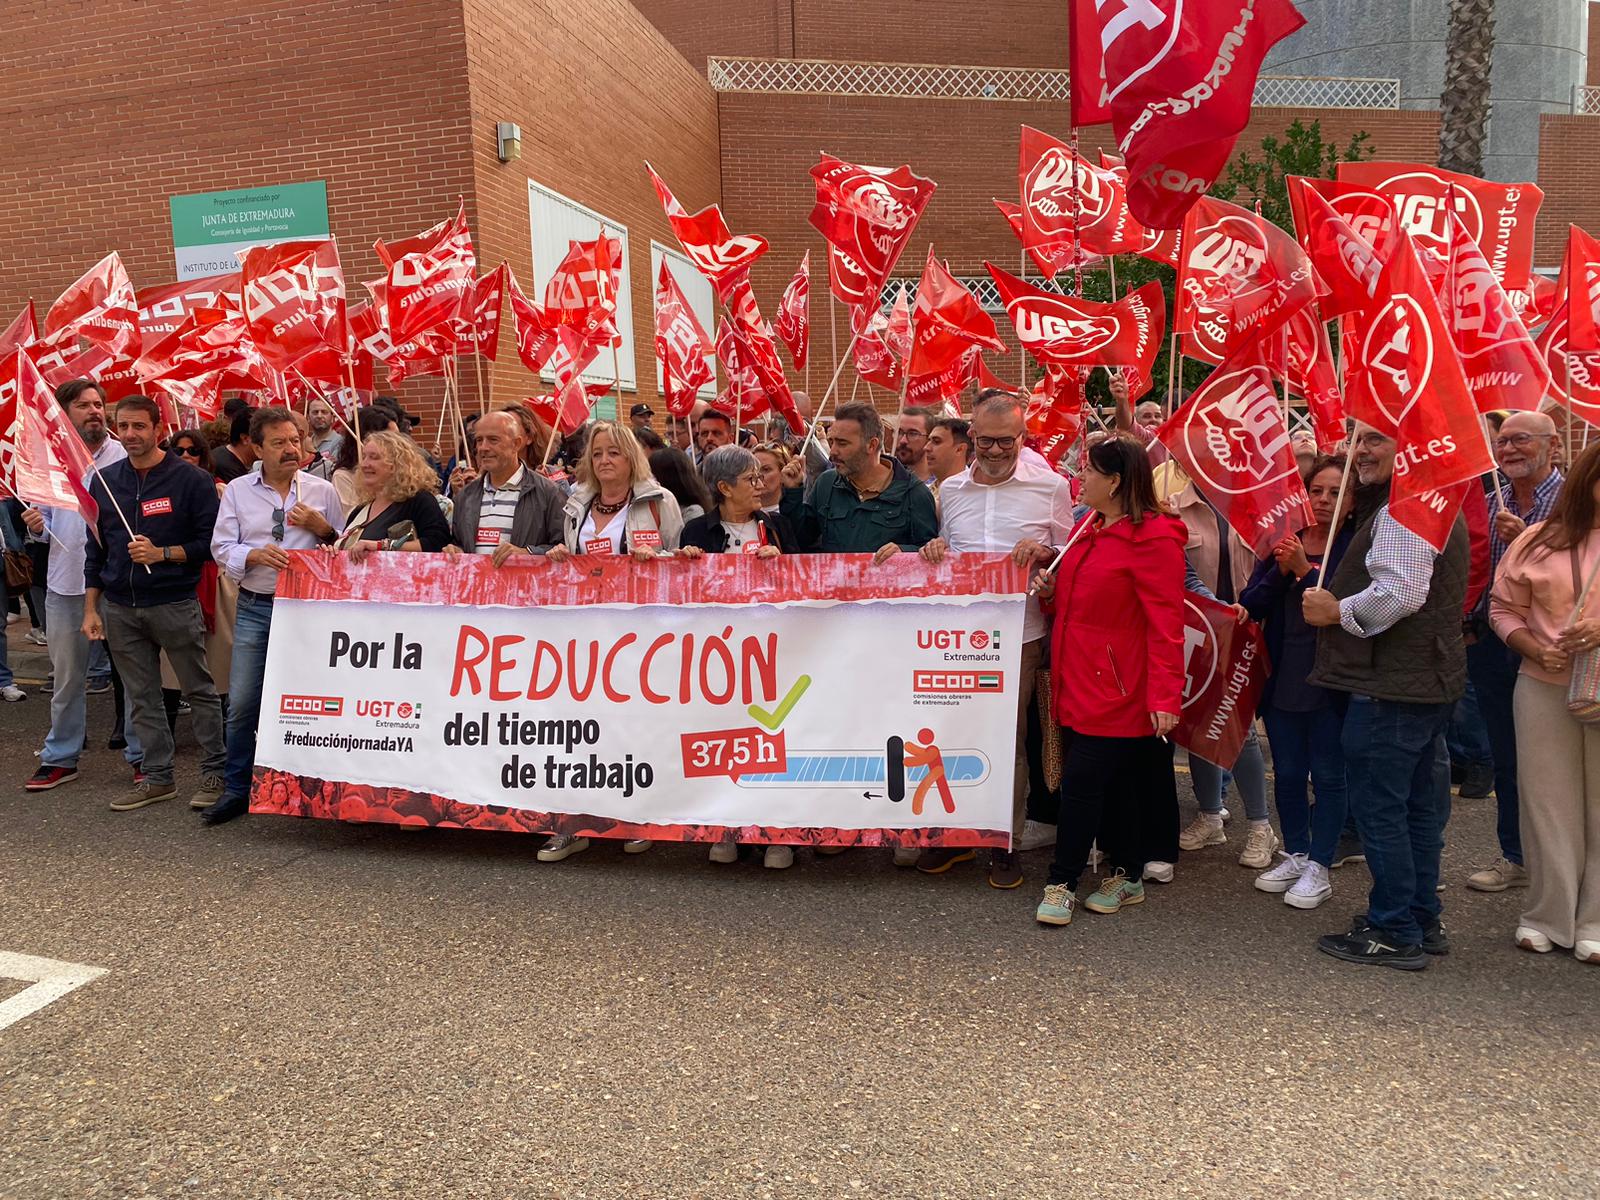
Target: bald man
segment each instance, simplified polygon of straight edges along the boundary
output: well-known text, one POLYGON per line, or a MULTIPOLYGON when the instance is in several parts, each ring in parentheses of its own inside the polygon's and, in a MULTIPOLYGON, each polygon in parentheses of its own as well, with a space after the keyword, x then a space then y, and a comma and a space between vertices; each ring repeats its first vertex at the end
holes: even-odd
MULTIPOLYGON (((1521 658, 1497 638, 1488 624, 1489 592, 1487 588, 1469 620, 1467 655, 1469 677, 1487 728, 1493 759, 1500 855, 1488 866, 1471 874, 1466 883, 1475 890, 1497 892, 1528 885, 1520 838, 1516 743, 1511 702, 1521 658)), ((1494 439, 1495 458, 1507 482, 1496 505, 1491 499, 1490 566, 1492 579, 1508 546, 1528 527, 1549 517, 1564 479, 1555 465, 1558 431, 1550 415, 1523 410, 1506 417, 1494 439)))
POLYGON ((445 554, 477 553, 490 556, 496 568, 512 557, 545 553, 561 540, 564 496, 554 483, 522 463, 527 437, 523 424, 511 413, 497 410, 479 418, 473 435, 480 475, 456 495, 453 522, 454 544, 445 548, 445 554))

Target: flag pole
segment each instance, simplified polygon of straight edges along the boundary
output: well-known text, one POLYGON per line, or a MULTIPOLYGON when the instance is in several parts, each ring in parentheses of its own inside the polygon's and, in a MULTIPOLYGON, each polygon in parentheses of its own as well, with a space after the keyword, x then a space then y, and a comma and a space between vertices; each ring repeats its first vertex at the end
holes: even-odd
MULTIPOLYGON (((1345 465, 1336 499, 1333 521, 1338 521, 1352 471, 1355 456, 1353 444, 1347 451, 1345 465)), ((1316 578, 1313 587, 1320 589, 1324 578, 1329 554, 1326 550, 1317 566, 1316 578)), ((1330 551, 1337 528, 1330 528, 1328 544, 1330 551)))
POLYGON ((856 343, 861 335, 857 331, 846 346, 845 355, 837 360, 835 371, 822 401, 817 404, 808 434, 801 447, 799 454, 803 460, 812 442, 816 436, 828 399, 832 397, 835 391, 846 360, 852 355, 856 343))
MULTIPOLYGON (((890 454, 894 453, 897 448, 900 427, 906 411, 909 386, 909 365, 914 349, 916 335, 914 317, 909 319, 911 338, 911 345, 902 364, 902 382, 898 410, 890 444, 890 454)), ((933 254, 933 244, 929 242, 927 259, 931 261, 933 254)))
MULTIPOLYGON (((1065 555, 1081 536, 1088 529, 1094 524, 1094 515, 1084 520, 1069 538, 1043 573, 1047 575, 1054 575, 1058 569, 1065 555)), ((1036 590, 1035 583, 1030 583, 1028 594, 1033 595, 1036 590)))
MULTIPOLYGON (((1021 394, 1026 397, 1028 392, 1027 368, 1027 353, 1022 349, 1019 337, 1019 386, 1021 394)), ((1026 280, 1028 258, 1026 246, 1019 248, 1019 277, 1026 280)))
POLYGON ((1165 417, 1171 417, 1174 407, 1175 381, 1177 377, 1177 368, 1179 356, 1178 347, 1179 335, 1175 328, 1170 335, 1169 358, 1169 373, 1168 386, 1163 405, 1165 417))
POLYGON ((473 356, 479 405, 479 413, 480 417, 487 415, 488 410, 482 365, 482 354, 475 351, 473 356))
MULTIPOLYGON (((37 510, 39 506, 25 500, 0 478, 0 487, 4 488, 9 495, 28 508, 37 510)), ((46 524, 45 531, 48 537, 53 538, 63 551, 71 552, 64 542, 46 524)))
MULTIPOLYGON (((129 535, 130 541, 136 536, 121 507, 110 487, 104 483, 103 475, 98 465, 91 462, 91 470, 99 478, 106 493, 129 535)), ((153 573, 149 564, 143 564, 148 575, 153 573)))

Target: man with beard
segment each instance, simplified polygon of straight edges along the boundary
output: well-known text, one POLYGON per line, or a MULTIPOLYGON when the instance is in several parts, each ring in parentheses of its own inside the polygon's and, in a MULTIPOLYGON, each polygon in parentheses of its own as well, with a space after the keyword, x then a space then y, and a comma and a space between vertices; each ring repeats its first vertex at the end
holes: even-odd
MULTIPOLYGON (((1470 875, 1466 883, 1476 891, 1497 892, 1528 885, 1520 838, 1517 752, 1511 699, 1522 659, 1495 635, 1488 621, 1489 591, 1487 587, 1468 624, 1467 667, 1487 729, 1493 762, 1500 855, 1491 865, 1470 875)), ((1489 544, 1491 581, 1509 545, 1529 526, 1548 519, 1561 489, 1564 474, 1553 465, 1558 435, 1554 420, 1547 414, 1523 410, 1507 417, 1493 443, 1499 469, 1509 482, 1503 488, 1491 522, 1489 544)))
POLYGON ((1301 604, 1306 623, 1320 629, 1311 684, 1350 694, 1342 735, 1351 810, 1361 835, 1373 881, 1368 907, 1346 932, 1320 937, 1318 949, 1343 961, 1408 970, 1425 969, 1429 956, 1448 953, 1437 890, 1444 829, 1450 813, 1450 784, 1444 736, 1453 705, 1465 691, 1466 661, 1460 623, 1469 566, 1469 539, 1464 519, 1458 515, 1442 554, 1393 517, 1388 500, 1396 450, 1395 440, 1359 424, 1352 447, 1358 480, 1352 540, 1326 587, 1307 590, 1301 604))
POLYGON ((898 422, 894 452, 897 459, 913 476, 926 484, 931 484, 934 475, 927 462, 928 421, 936 414, 925 408, 913 407, 905 410, 898 422))
MULTIPOLYGON (((74 509, 27 508, 22 515, 33 538, 50 541, 45 606, 48 646, 54 682, 51 704, 51 726, 40 755, 41 764, 24 786, 28 792, 49 790, 77 779, 77 765, 86 737, 86 682, 90 659, 90 641, 83 635, 87 525, 74 509)), ((55 398, 90 452, 97 469, 103 469, 127 457, 122 445, 108 436, 103 391, 90 379, 78 379, 59 385, 55 398)), ((137 774, 143 750, 135 731, 129 728, 124 755, 137 774)))
POLYGON ((173 740, 162 697, 161 660, 164 653, 191 708, 194 732, 203 756, 200 787, 191 800, 191 808, 207 808, 221 795, 224 752, 221 706, 208 665, 204 616, 196 593, 203 564, 208 560, 218 501, 211 476, 160 448, 160 408, 146 396, 134 395, 117 404, 115 423, 127 457, 96 474, 89 488, 99 507, 96 535, 86 546, 83 634, 91 640, 105 640, 120 666, 129 705, 129 723, 143 745, 143 778, 109 806, 116 812, 137 809, 176 796, 173 740))

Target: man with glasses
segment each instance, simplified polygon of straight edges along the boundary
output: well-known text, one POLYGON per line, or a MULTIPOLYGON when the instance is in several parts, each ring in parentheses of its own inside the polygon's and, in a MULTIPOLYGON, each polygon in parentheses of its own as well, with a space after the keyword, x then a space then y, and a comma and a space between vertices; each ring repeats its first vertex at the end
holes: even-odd
MULTIPOLYGON (((1009 553, 1017 564, 1025 566, 1049 561, 1071 532, 1073 507, 1069 483, 1035 455, 1022 456, 1026 429, 1024 400, 1005 391, 990 391, 975 405, 969 431, 975 456, 972 467, 944 481, 940 492, 940 534, 919 551, 928 563, 939 563, 947 553, 1009 553)), ((1033 699, 1035 675, 1041 664, 1047 622, 1036 597, 1027 599, 1018 677, 1011 849, 991 851, 988 881, 993 888, 1011 889, 1024 882, 1018 852, 1024 828, 1030 782, 1026 746, 1029 707, 1033 699)), ((976 856, 971 848, 932 848, 922 851, 916 862, 918 870, 935 875, 976 856)))
POLYGON ((212 554, 223 571, 240 586, 231 663, 226 767, 221 798, 201 813, 205 823, 213 826, 233 819, 247 812, 271 615, 279 572, 289 564, 288 551, 312 549, 334 541, 343 525, 342 506, 332 484, 298 469, 303 457, 299 430, 291 414, 281 407, 255 410, 248 434, 260 457, 261 468, 229 483, 222 497, 211 545, 212 554))
POLYGON ((204 618, 196 591, 209 551, 219 501, 210 475, 164 451, 159 443, 160 409, 149 397, 132 394, 117 404, 114 423, 127 457, 95 474, 89 490, 99 506, 95 535, 86 545, 83 635, 93 641, 105 641, 118 662, 128 702, 128 721, 143 746, 142 778, 109 805, 113 811, 132 811, 176 796, 174 744, 163 701, 161 658, 166 658, 192 711, 193 729, 203 755, 200 787, 191 800, 191 807, 206 808, 221 796, 224 747, 221 708, 207 661, 204 618))
POLYGON ((894 451, 896 459, 917 479, 930 486, 933 481, 933 473, 929 467, 926 454, 929 419, 937 414, 926 408, 914 407, 906 409, 898 421, 894 451))
MULTIPOLYGON (((1516 741, 1511 702, 1521 659, 1493 633, 1488 620, 1490 587, 1485 589, 1467 625, 1467 668, 1487 729, 1493 761, 1500 854, 1493 863, 1469 876, 1466 884, 1477 891, 1495 892, 1529 885, 1521 847, 1516 741)), ((1491 508, 1492 514, 1489 542, 1491 582, 1507 548, 1528 526, 1548 519, 1562 486, 1563 476, 1554 463, 1558 434, 1550 415, 1524 410, 1506 417, 1493 443, 1497 462, 1508 482, 1491 508)))

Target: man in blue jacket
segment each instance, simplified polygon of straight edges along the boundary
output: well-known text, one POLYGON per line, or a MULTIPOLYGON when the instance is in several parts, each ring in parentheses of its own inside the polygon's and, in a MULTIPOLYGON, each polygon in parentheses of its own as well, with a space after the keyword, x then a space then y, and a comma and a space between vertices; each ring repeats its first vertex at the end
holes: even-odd
POLYGON ((175 796, 174 746, 162 699, 160 658, 164 652, 191 707, 193 730, 202 750, 201 784, 190 805, 205 808, 221 797, 225 751, 221 707, 207 663, 204 616, 196 594, 202 566, 208 557, 219 501, 210 475, 159 448, 160 408, 146 396, 128 396, 117 405, 114 425, 128 457, 96 473, 89 490, 99 506, 98 535, 86 544, 84 634, 92 640, 106 638, 123 678, 133 725, 144 747, 143 778, 109 806, 116 811, 133 810, 175 796))

